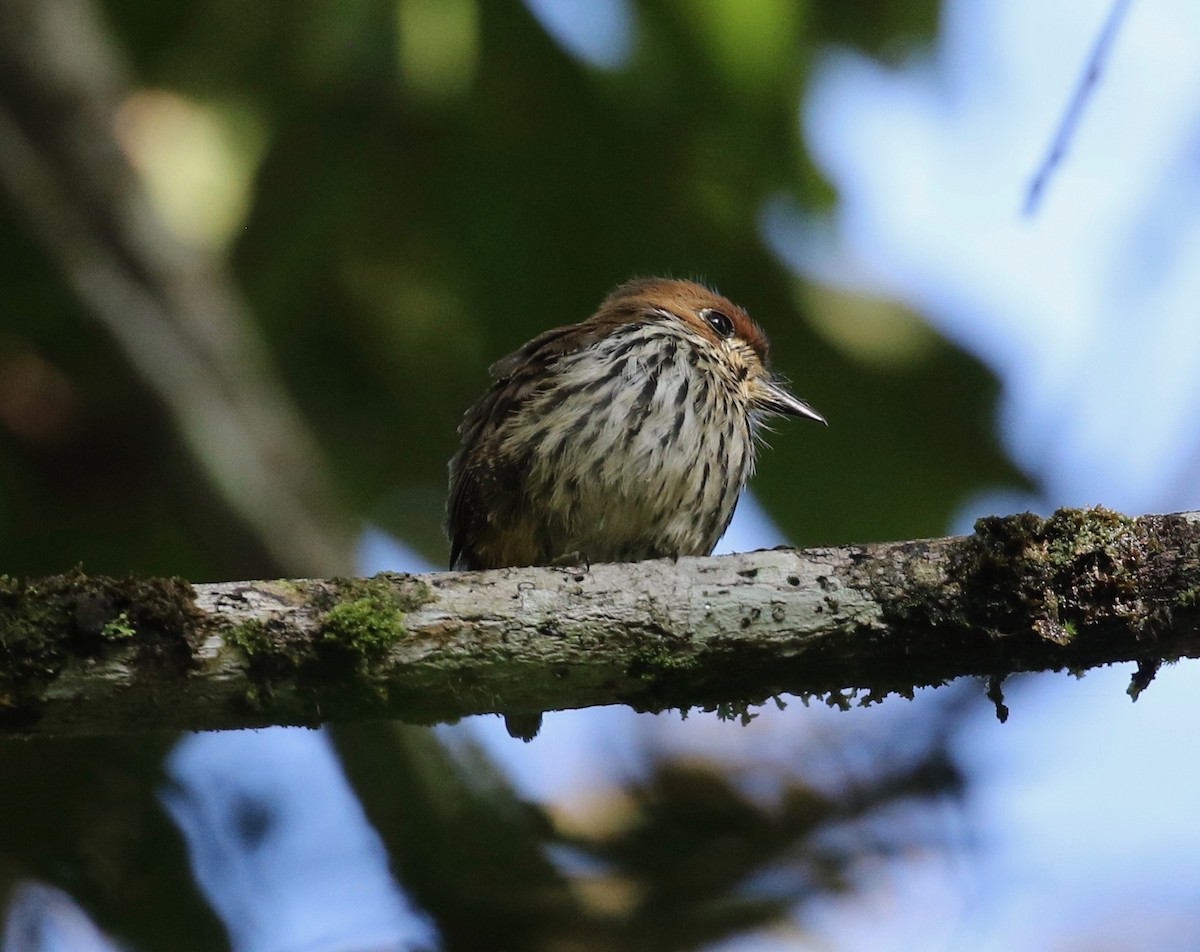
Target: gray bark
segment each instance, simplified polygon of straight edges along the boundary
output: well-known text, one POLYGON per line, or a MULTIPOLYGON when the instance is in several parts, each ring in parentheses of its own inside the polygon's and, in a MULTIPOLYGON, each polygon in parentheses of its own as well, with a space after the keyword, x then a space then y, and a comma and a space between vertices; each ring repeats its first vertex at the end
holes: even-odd
POLYGON ((515 714, 616 703, 649 710, 700 707, 738 716, 780 694, 818 695, 836 704, 872 700, 969 675, 989 678, 1000 714, 999 682, 1012 671, 1072 670, 1129 660, 1139 663, 1130 692, 1136 697, 1161 663, 1199 654, 1200 513, 1131 518, 1096 509, 1061 511, 1047 521, 1030 515, 982 520, 973 536, 623 564, 348 579, 189 584, 178 580, 115 580, 73 575, 28 581, 0 578, 0 728, 16 733, 79 734, 214 728, 383 717, 426 723, 487 711, 515 714))

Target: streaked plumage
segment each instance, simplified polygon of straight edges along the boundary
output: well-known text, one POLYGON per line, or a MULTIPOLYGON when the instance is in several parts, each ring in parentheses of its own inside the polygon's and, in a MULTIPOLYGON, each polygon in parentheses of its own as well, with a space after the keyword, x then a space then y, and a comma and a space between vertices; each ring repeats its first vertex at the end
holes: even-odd
POLYGON ((768 372, 766 336, 742 309, 713 291, 688 281, 646 278, 620 286, 604 300, 596 314, 582 323, 546 331, 491 367, 494 384, 466 414, 459 430, 461 446, 452 460, 448 520, 453 568, 476 569, 570 561, 603 562, 710 553, 729 523, 740 492, 754 468, 757 432, 767 414, 790 414, 825 421, 768 372))

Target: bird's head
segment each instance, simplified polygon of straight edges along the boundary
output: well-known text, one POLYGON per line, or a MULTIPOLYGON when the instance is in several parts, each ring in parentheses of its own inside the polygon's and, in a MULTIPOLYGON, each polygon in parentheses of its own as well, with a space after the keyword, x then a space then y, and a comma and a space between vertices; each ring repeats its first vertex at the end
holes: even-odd
POLYGON ((698 283, 677 279, 651 278, 631 281, 616 288, 603 302, 595 319, 617 322, 656 320, 673 322, 691 341, 697 355, 736 392, 752 413, 790 415, 827 423, 822 415, 791 393, 785 381, 770 371, 769 343, 763 331, 742 308, 718 293, 698 283))

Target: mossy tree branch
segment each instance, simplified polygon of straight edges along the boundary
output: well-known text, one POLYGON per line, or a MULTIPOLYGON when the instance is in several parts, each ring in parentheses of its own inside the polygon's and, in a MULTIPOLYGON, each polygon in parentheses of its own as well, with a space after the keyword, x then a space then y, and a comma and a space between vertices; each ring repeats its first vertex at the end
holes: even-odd
POLYGON ((73 574, 28 582, 0 577, 0 729, 18 733, 71 734, 214 728, 379 717, 425 722, 490 711, 521 713, 621 702, 642 709, 711 707, 735 714, 782 693, 818 694, 846 703, 853 688, 867 701, 968 675, 990 677, 1000 713, 998 684, 1009 672, 1087 668, 1120 661, 1138 662, 1131 693, 1143 689, 1161 663, 1200 654, 1200 513, 1129 518, 1103 509, 1060 511, 1047 521, 1030 515, 981 520, 973 536, 582 568, 537 568, 414 576, 190 585, 180 580, 113 580, 73 574))

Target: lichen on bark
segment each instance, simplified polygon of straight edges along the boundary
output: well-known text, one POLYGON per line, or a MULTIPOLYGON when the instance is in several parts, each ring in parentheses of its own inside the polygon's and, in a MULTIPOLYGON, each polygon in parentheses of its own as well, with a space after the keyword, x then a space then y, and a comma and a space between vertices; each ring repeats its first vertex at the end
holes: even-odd
POLYGON ((873 566, 868 582, 881 607, 884 623, 902 634, 907 651, 922 654, 958 644, 955 660, 961 673, 964 641, 976 640, 981 673, 1024 670, 1024 657, 1037 658, 1036 667, 1045 668, 1045 653, 1031 642, 1050 643, 1064 667, 1079 671, 1112 652, 1115 643, 1127 643, 1129 659, 1138 660, 1137 646, 1153 642, 1160 627, 1180 621, 1179 612, 1195 612, 1176 592, 1178 579, 1196 571, 1200 541, 1200 526, 1181 514, 1132 518, 1102 507, 1060 510, 1045 519, 1029 513, 979 519, 971 536, 908 545, 905 559, 873 566), (930 559, 921 558, 926 545, 930 559))
POLYGON ((72 659, 97 659, 116 649, 130 652, 130 663, 158 674, 185 673, 192 664, 196 643, 195 623, 198 617, 191 585, 180 578, 115 578, 92 576, 79 570, 29 581, 0 575, 0 717, 19 721, 30 715, 42 688, 55 679, 72 659))
POLYGON ((389 651, 407 635, 406 614, 433 598, 428 586, 419 580, 385 573, 370 579, 333 579, 326 581, 290 582, 299 600, 310 605, 316 616, 310 630, 299 628, 280 617, 253 618, 227 627, 222 634, 226 642, 245 656, 250 683, 244 698, 252 709, 262 709, 285 693, 293 697, 296 704, 331 713, 353 709, 380 707, 388 699, 384 679, 389 671, 389 651))

